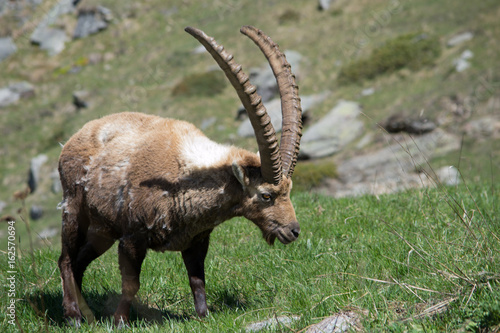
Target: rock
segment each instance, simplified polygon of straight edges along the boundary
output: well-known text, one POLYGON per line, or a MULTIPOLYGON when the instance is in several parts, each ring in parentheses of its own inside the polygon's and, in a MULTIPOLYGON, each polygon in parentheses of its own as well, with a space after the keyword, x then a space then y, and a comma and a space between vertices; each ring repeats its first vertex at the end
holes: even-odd
POLYGON ((305 332, 308 333, 338 333, 350 331, 356 331, 355 328, 358 324, 359 320, 359 316, 354 312, 351 311, 347 312, 336 314, 327 318, 323 320, 319 323, 308 328, 305 332))
POLYGON ((0 214, 7 205, 7 203, 3 201, 0 201, 0 214))
POLYGON ((60 180, 59 173, 57 169, 54 169, 52 173, 50 175, 51 181, 52 179, 51 191, 55 194, 61 193, 62 191, 62 185, 60 180))
POLYGON ((363 122, 357 118, 361 113, 361 108, 357 103, 348 101, 340 101, 328 114, 315 124, 309 127, 304 133, 302 137, 299 158, 304 159, 308 159, 319 158, 329 156, 338 152, 348 144, 361 135, 364 127, 363 122))
POLYGON ((357 156, 340 163, 337 168, 339 179, 328 180, 318 192, 337 197, 353 196, 367 194, 375 195, 400 191, 409 189, 435 185, 435 181, 427 177, 425 173, 415 172, 424 168, 430 159, 460 148, 461 139, 440 129, 417 137, 410 137, 406 134, 395 137, 397 142, 385 148, 366 154, 357 156))
POLYGON ((0 88, 0 108, 5 107, 11 104, 16 103, 19 99, 24 98, 28 98, 34 96, 35 92, 33 85, 25 81, 20 81, 3 88, 0 88))
POLYGON ((440 182, 444 185, 451 186, 455 186, 461 183, 460 182, 461 177, 459 172, 457 168, 453 166, 446 166, 441 168, 436 171, 436 175, 439 181, 440 182))
POLYGON ((217 118, 215 117, 210 117, 203 120, 200 126, 200 129, 203 131, 212 126, 217 122, 217 118))
POLYGON ((40 219, 43 215, 44 212, 42 207, 35 205, 34 205, 30 207, 29 215, 31 220, 36 220, 40 219))
MULTIPOLYGON (((277 98, 265 104, 268 113, 271 118, 272 124, 276 132, 281 131, 282 122, 281 105, 281 100, 277 98)), ((309 110, 318 104, 324 101, 330 94, 330 92, 326 91, 320 94, 305 96, 301 99, 302 112, 303 118, 305 114, 306 115, 309 110)), ((237 133, 241 137, 251 137, 255 135, 253 128, 249 119, 246 119, 240 126, 237 133)))
POLYGON ((265 329, 268 330, 273 328, 278 327, 281 325, 289 326, 293 321, 297 321, 301 318, 298 316, 278 316, 280 317, 275 317, 262 321, 253 323, 247 326, 245 330, 247 332, 258 332, 265 329))
POLYGON ((12 104, 16 102, 20 99, 20 95, 12 91, 8 88, 0 88, 0 108, 5 107, 12 104))
POLYGON ((321 10, 328 10, 330 7, 333 1, 331 0, 319 0, 318 3, 318 9, 321 10))
POLYGON ((464 42, 471 40, 474 36, 474 35, 472 32, 468 31, 456 35, 449 39, 447 43, 448 48, 449 47, 453 47, 463 43, 464 42))
POLYGON ((107 28, 109 23, 112 19, 112 15, 111 11, 107 8, 102 6, 98 6, 94 8, 81 8, 78 13, 78 19, 76 27, 73 34, 74 39, 87 37, 88 35, 94 34, 107 28))
POLYGON ((29 176, 28 181, 28 185, 30 189, 31 193, 35 192, 39 184, 40 172, 41 167, 48 161, 48 159, 47 155, 41 154, 32 159, 30 165, 29 176))
POLYGON ((362 96, 369 96, 374 94, 375 93, 375 89, 372 87, 364 89, 363 89, 361 93, 362 96))
POLYGON ((50 55, 54 55, 59 53, 64 49, 64 45, 68 38, 64 30, 49 27, 54 24, 60 16, 74 11, 76 1, 72 0, 60 0, 43 18, 35 29, 30 38, 31 44, 39 45, 42 49, 47 50, 50 55))
POLYGON ((470 67, 470 63, 471 62, 467 61, 473 57, 473 53, 469 50, 465 50, 460 56, 459 58, 454 59, 453 64, 454 65, 457 72, 462 72, 464 71, 470 67))
POLYGON ((48 227, 40 232, 38 235, 39 238, 43 240, 44 239, 48 239, 53 237, 57 235, 59 231, 59 229, 55 227, 48 227))
POLYGON ((0 38, 0 61, 1 61, 9 57, 9 56, 17 51, 17 47, 11 37, 2 37, 4 38, 0 38))
POLYGON ((35 91, 34 87, 31 83, 24 81, 20 81, 9 85, 9 89, 20 96, 21 99, 34 97, 35 93, 35 91))
POLYGON ((89 96, 89 92, 85 90, 81 90, 79 91, 74 91, 72 95, 73 101, 73 103, 77 109, 86 108, 90 107, 89 106, 88 100, 89 96))
POLYGON ((495 138, 500 137, 500 117, 490 116, 486 116, 481 118, 470 121, 464 126, 464 131, 466 135, 476 139, 482 139, 491 137, 495 138))
POLYGON ((427 133, 433 131, 437 127, 435 123, 426 118, 410 118, 402 115, 399 114, 391 116, 380 125, 389 133, 394 133, 405 132, 411 134, 422 134, 427 133))
POLYGON ((45 50, 52 56, 58 54, 64 50, 65 44, 69 39, 64 30, 60 29, 52 28, 46 28, 42 30, 37 34, 37 39, 32 39, 32 43, 40 46, 41 49, 45 50))

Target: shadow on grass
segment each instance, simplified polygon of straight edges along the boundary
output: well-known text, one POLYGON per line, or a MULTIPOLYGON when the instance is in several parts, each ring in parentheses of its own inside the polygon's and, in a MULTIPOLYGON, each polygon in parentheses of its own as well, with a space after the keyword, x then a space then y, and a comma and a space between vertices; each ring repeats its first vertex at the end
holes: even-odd
MULTIPOLYGON (((52 326, 65 327, 66 323, 63 316, 63 309, 62 305, 63 297, 60 291, 55 293, 41 293, 29 295, 25 298, 27 302, 36 315, 44 318, 48 326, 52 326)), ((167 321, 172 321, 185 322, 194 318, 186 314, 180 315, 153 307, 136 299, 132 305, 130 316, 130 322, 133 327, 134 323, 143 322, 147 324, 157 324, 161 325, 167 321)), ((83 295, 94 315, 97 323, 102 323, 112 321, 112 316, 118 305, 121 295, 115 292, 111 291, 106 293, 84 292, 83 295)))

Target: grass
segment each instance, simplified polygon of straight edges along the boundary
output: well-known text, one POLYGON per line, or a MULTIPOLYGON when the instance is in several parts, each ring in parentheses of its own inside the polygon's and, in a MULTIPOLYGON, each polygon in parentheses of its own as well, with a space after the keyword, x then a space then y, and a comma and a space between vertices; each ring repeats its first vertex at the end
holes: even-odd
MULTIPOLYGON (((498 248, 500 228, 497 184, 478 185, 410 191, 378 197, 368 196, 336 200, 326 197, 299 192, 292 197, 302 230, 300 239, 291 245, 267 247, 256 227, 246 220, 237 219, 224 223, 214 231, 206 264, 208 302, 211 316, 203 320, 196 319, 186 274, 179 254, 150 252, 143 265, 140 290, 132 312, 131 330, 160 331, 167 329, 176 332, 192 331, 225 332, 242 331, 249 323, 281 315, 295 315, 301 318, 278 331, 299 331, 338 311, 350 310, 360 313, 363 330, 416 331, 494 330, 500 328, 500 256, 498 248)), ((67 331, 63 323, 61 305, 62 297, 57 266, 58 250, 48 247, 33 252, 21 250, 16 260, 17 319, 22 330, 67 331)), ((99 321, 94 326, 85 324, 80 332, 111 330, 110 318, 118 302, 120 283, 115 247, 90 265, 85 275, 83 295, 99 321)), ((0 316, 0 324, 8 330, 7 319, 3 310, 0 316)), ((2 275, 8 270, 5 259, 1 263, 2 275)), ((2 305, 8 301, 5 292, 2 296, 2 305)), ((16 229, 25 227, 17 222, 16 229)))

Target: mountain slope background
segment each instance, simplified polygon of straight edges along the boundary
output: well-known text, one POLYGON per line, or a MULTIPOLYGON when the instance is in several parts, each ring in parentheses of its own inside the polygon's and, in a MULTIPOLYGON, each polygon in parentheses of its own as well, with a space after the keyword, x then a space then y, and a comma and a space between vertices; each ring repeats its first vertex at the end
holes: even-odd
MULTIPOLYGON (((208 81, 218 89, 179 94, 179 87, 195 75, 209 72, 216 65, 207 53, 196 52, 199 46, 196 40, 184 32, 186 25, 200 28, 224 46, 246 70, 262 65, 265 60, 253 43, 239 33, 241 25, 254 25, 270 35, 282 50, 295 50, 303 56, 297 81, 302 95, 332 91, 326 100, 309 112, 309 122, 317 121, 341 99, 352 100, 362 104, 366 131, 373 133, 373 138, 363 151, 383 146, 386 142, 378 124, 394 114, 417 117, 424 116, 438 123, 439 127, 461 136, 470 121, 490 116, 498 118, 500 102, 500 40, 500 4, 493 0, 479 2, 414 0, 335 1, 328 10, 319 10, 316 1, 162 1, 156 0, 142 1, 82 0, 78 6, 91 8, 100 4, 110 9, 114 16, 107 29, 85 38, 67 41, 61 53, 51 56, 29 42, 29 37, 36 25, 57 1, 44 1, 38 6, 27 6, 20 12, 11 11, 0 17, 1 34, 14 36, 18 51, 0 63, 0 88, 19 81, 28 81, 36 87, 34 96, 0 109, 0 130, 2 134, 0 149, 0 201, 7 203, 0 214, 18 217, 20 208, 27 210, 34 205, 43 207, 43 217, 30 223, 35 235, 48 228, 59 229, 60 213, 56 208, 62 194, 51 192, 51 174, 57 167, 60 145, 89 120, 122 111, 136 111, 187 120, 201 127, 208 118, 217 119, 203 130, 213 140, 257 150, 254 138, 239 138, 235 133, 240 122, 234 118, 240 101, 229 84, 210 74, 208 81), (410 34, 429 36, 438 40, 439 51, 432 63, 415 70, 405 67, 367 79, 346 82, 339 80, 339 74, 349 64, 370 57, 374 50, 401 36, 410 34), (40 154, 47 154, 48 160, 42 167, 39 187, 22 202, 13 195, 26 188, 30 160, 40 154), (470 67, 462 72, 456 72, 454 62, 466 49, 471 51, 470 67), (453 47, 446 46, 449 39, 466 31, 474 33, 472 39, 453 47), (72 100, 74 91, 85 91, 88 107, 77 109, 72 100), (361 92, 370 88, 375 92, 367 97, 361 92)), ((500 141, 497 136, 464 136, 461 149, 431 162, 433 166, 456 165, 470 182, 498 182, 500 141)), ((345 151, 333 157, 307 163, 307 168, 314 169, 314 164, 335 166, 336 162, 361 152, 349 146, 345 151)), ((71 32, 76 24, 76 15, 63 15, 53 25, 71 32)), ((37 245, 50 244, 58 246, 58 237, 48 240, 36 239, 37 245)), ((21 246, 27 246, 26 234, 20 229, 21 246)))

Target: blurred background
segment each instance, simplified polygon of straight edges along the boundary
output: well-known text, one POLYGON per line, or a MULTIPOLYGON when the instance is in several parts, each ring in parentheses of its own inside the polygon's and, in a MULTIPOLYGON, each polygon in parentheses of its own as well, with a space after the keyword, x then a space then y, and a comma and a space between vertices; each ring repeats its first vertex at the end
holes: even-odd
MULTIPOLYGON (((226 48, 259 88, 278 131, 280 126, 279 103, 276 86, 265 59, 255 45, 238 31, 243 24, 256 26, 272 37, 286 55, 297 77, 304 113, 304 125, 301 158, 294 175, 294 190, 318 193, 334 198, 367 194, 380 195, 441 182, 450 185, 465 182, 495 183, 499 180, 500 148, 500 1, 490 0, 477 2, 450 0, 339 0, 325 1, 303 0, 220 0, 216 1, 172 0, 58 0, 0 0, 0 212, 2 220, 29 220, 35 245, 59 246, 60 216, 57 206, 62 197, 57 170, 57 162, 62 144, 89 120, 122 111, 134 111, 186 120, 199 127, 213 140, 257 151, 257 145, 235 92, 210 56, 184 29, 187 25, 201 28, 226 48)), ((23 228, 17 228, 21 247, 30 246, 23 228)), ((2 221, 0 239, 4 243, 7 227, 2 221)))

